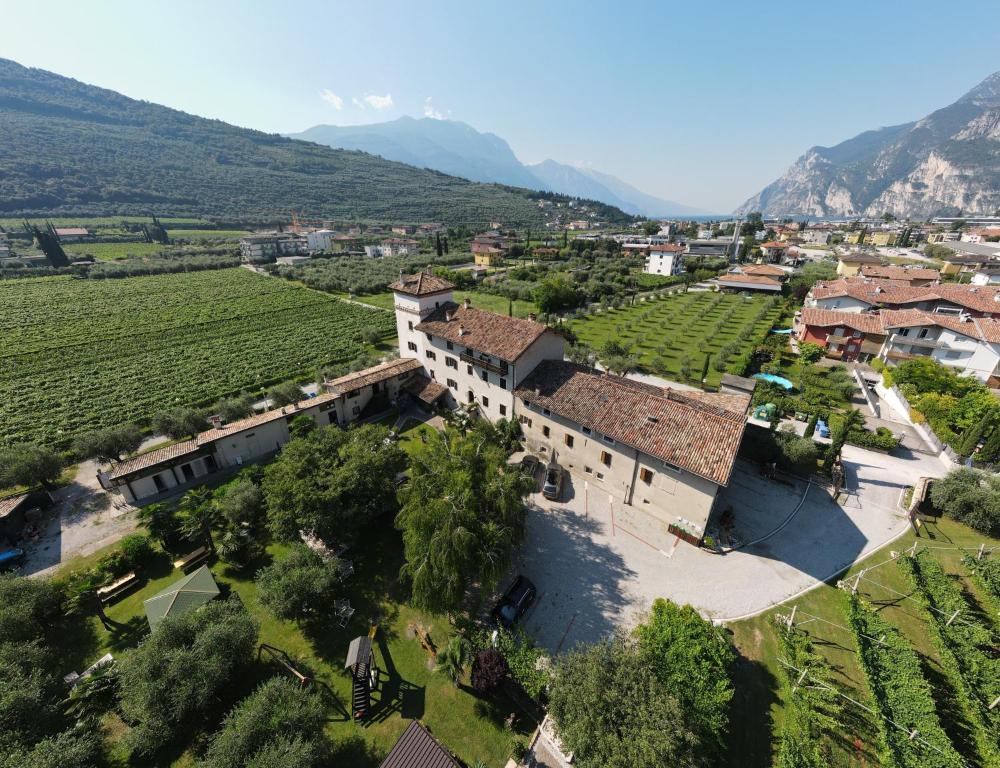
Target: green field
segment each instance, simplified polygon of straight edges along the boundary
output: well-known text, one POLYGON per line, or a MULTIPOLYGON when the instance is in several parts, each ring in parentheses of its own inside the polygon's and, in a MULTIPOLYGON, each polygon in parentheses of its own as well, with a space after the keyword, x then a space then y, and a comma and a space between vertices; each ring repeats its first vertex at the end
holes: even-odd
POLYGON ((354 360, 367 349, 360 339, 361 330, 374 327, 390 336, 394 328, 392 316, 346 303, 328 295, 238 268, 99 281, 60 277, 0 281, 0 444, 31 440, 63 447, 76 435, 95 428, 128 422, 147 423, 156 413, 177 405, 206 406, 223 395, 260 389, 291 377, 313 376, 319 367, 354 360))
POLYGON ((141 257, 162 254, 169 254, 178 250, 176 246, 165 245, 157 243, 135 242, 115 242, 110 243, 77 243, 63 244, 63 248, 70 260, 84 256, 91 256, 100 261, 109 261, 133 257, 141 257))
MULTIPOLYGON (((141 223, 152 223, 152 216, 123 216, 98 217, 78 216, 27 217, 29 222, 43 226, 49 223, 56 227, 71 226, 80 226, 92 228, 118 227, 123 221, 134 224, 141 223)), ((185 225, 194 225, 198 224, 211 225, 209 221, 200 218, 182 217, 175 218, 165 217, 159 217, 160 222, 167 227, 185 225)), ((25 217, 0 218, 0 227, 20 229, 25 221, 25 217)))
MULTIPOLYGON (((455 302, 462 303, 467 296, 472 303, 472 307, 507 315, 509 308, 509 303, 506 297, 471 291, 455 290, 453 294, 455 302)), ((390 310, 393 309, 393 296, 391 292, 366 295, 360 295, 353 297, 356 301, 390 310)), ((538 311, 536 303, 520 300, 513 300, 513 316, 518 317, 526 317, 529 313, 538 311)))
MULTIPOLYGON (((738 666, 731 733, 730 766, 760 768, 771 767, 791 693, 778 659, 781 655, 774 625, 775 615, 788 614, 792 604, 797 605, 798 621, 811 638, 815 648, 835 669, 833 684, 841 691, 869 707, 873 705, 865 685, 852 636, 846 630, 846 595, 833 584, 824 584, 802 596, 754 618, 728 625, 744 661, 738 666)), ((924 525, 920 539, 909 533, 852 567, 841 579, 849 579, 863 568, 875 567, 860 584, 859 593, 874 604, 884 618, 900 629, 922 659, 925 672, 934 686, 939 715, 960 752, 969 753, 967 725, 955 708, 954 694, 918 604, 906 597, 912 591, 897 565, 890 561, 890 551, 904 551, 916 540, 921 549, 927 548, 971 600, 970 610, 980 610, 989 603, 962 563, 960 547, 973 554, 983 542, 988 549, 1000 543, 952 520, 924 525)), ((830 766, 877 765, 875 720, 858 707, 847 704, 844 716, 836 731, 824 733, 824 746, 830 766)), ((994 626, 1000 631, 1000 624, 994 616, 994 626)))
MULTIPOLYGON (((783 309, 780 305, 769 311, 764 318, 754 321, 769 298, 705 292, 690 292, 653 299, 618 309, 610 309, 572 321, 568 324, 581 343, 598 350, 609 341, 616 341, 631 347, 632 352, 646 371, 682 381, 681 370, 685 356, 690 358, 688 365, 695 380, 700 378, 706 354, 711 354, 714 362, 722 348, 731 343, 738 343, 741 351, 760 342, 782 315, 783 309), (739 334, 749 327, 751 336, 745 341, 739 342, 739 334)), ((710 364, 707 378, 709 386, 717 386, 723 373, 710 364)))
POLYGON ((177 238, 189 240, 211 240, 215 239, 230 240, 237 240, 250 234, 248 230, 219 230, 197 229, 171 229, 167 232, 171 239, 177 238))

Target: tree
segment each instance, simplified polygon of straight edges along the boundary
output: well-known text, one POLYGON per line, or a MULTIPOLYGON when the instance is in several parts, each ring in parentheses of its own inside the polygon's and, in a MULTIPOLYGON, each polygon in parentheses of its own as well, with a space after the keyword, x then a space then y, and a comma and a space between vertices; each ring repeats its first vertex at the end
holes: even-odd
POLYGON ((735 691, 729 675, 737 657, 733 646, 723 630, 704 619, 690 606, 680 606, 662 599, 656 599, 647 620, 636 628, 640 650, 648 665, 652 667, 664 688, 680 703, 686 728, 696 734, 704 747, 710 748, 717 757, 723 754, 728 730, 730 702, 735 691))
POLYGON ((548 278, 541 282, 535 292, 535 300, 542 313, 555 313, 578 307, 582 300, 581 295, 571 281, 564 277, 558 276, 548 278))
POLYGON ((435 248, 436 254, 439 259, 443 256, 443 250, 441 238, 440 233, 436 233, 435 248))
POLYGON ((154 428, 160 433, 175 439, 181 439, 195 436, 207 427, 207 423, 202 412, 192 408, 178 408, 157 415, 154 420, 154 428))
POLYGON ((82 458, 95 458, 101 462, 120 462, 124 456, 136 452, 142 443, 142 435, 138 427, 134 425, 124 425, 117 427, 111 427, 86 433, 77 439, 74 446, 76 454, 82 458))
POLYGON ((249 416, 253 411, 254 397, 249 394, 241 394, 241 395, 220 400, 214 405, 211 412, 215 415, 221 416, 224 421, 228 423, 236 421, 249 416))
MULTIPOLYGON (((274 677, 260 685, 255 691, 236 705, 227 715, 219 731, 214 734, 200 768, 245 768, 255 756, 259 761, 262 750, 284 751, 288 741, 298 741, 310 745, 316 752, 323 753, 327 748, 323 732, 326 722, 326 707, 316 690, 304 689, 287 677, 274 677)), ((282 761, 267 764, 293 767, 318 765, 320 754, 303 763, 282 761)))
POLYGON ((645 235, 650 236, 658 234, 661 228, 659 221, 646 221, 641 224, 641 228, 645 235))
POLYGON ((218 525, 220 517, 219 511, 212 498, 212 492, 206 487, 202 486, 186 492, 181 500, 179 507, 181 514, 180 530, 184 537, 193 542, 201 542, 208 547, 213 556, 216 551, 212 531, 218 525))
POLYGON ((550 693, 550 712, 563 743, 575 756, 575 764, 583 768, 660 768, 664 766, 688 767, 707 764, 708 760, 701 754, 697 738, 686 726, 684 714, 678 701, 661 681, 635 641, 620 633, 589 646, 581 646, 561 656, 556 666, 550 693))
POLYGON ((455 635, 450 638, 448 644, 436 655, 436 670, 445 673, 451 680, 457 686, 470 659, 471 649, 469 642, 460 635, 455 635))
POLYGON ((829 472, 833 466, 834 462, 838 459, 849 434, 855 430, 863 429, 865 424, 864 416, 858 408, 850 408, 835 424, 831 433, 831 440, 823 466, 825 471, 829 472))
POLYGON ((800 358, 805 363, 812 364, 821 358, 824 353, 824 348, 817 344, 811 342, 807 342, 799 345, 800 358))
POLYGON ((349 430, 323 429, 287 443, 281 453, 265 470, 262 487, 266 501, 269 525, 275 536, 298 541, 300 530, 312 531, 323 540, 329 542, 342 538, 395 507, 395 479, 406 466, 406 455, 384 426, 366 425, 349 430))
POLYGON ((510 436, 505 425, 482 420, 475 423, 466 435, 451 427, 443 434, 435 432, 430 435, 424 449, 412 462, 409 482, 400 491, 401 508, 395 524, 403 533, 405 563, 400 574, 411 581, 414 602, 421 608, 443 611, 458 608, 469 585, 478 583, 487 588, 493 586, 508 566, 513 547, 523 539, 526 516, 524 499, 534 488, 534 481, 521 472, 510 472, 506 462, 512 450, 510 436))
POLYGON ((316 552, 302 544, 296 544, 285 557, 262 569, 256 578, 262 604, 276 616, 283 619, 302 620, 314 615, 319 608, 329 604, 339 584, 338 563, 334 560, 325 560, 316 552))
POLYGON ((931 486, 931 500, 935 507, 945 515, 964 523, 982 533, 993 536, 1000 532, 1000 479, 995 475, 967 468, 961 468, 953 471, 944 478, 935 481, 931 486))
POLYGON ((64 593, 56 583, 45 579, 32 579, 8 573, 0 575, 0 643, 11 642, 30 642, 43 639, 59 625, 64 615, 64 593))
POLYGON ((39 640, 0 643, 0 756, 5 747, 16 744, 27 746, 44 736, 57 722, 58 708, 56 704, 61 693, 60 678, 55 672, 56 658, 39 640))
POLYGON ((62 470, 62 461, 56 453, 48 448, 32 444, 22 443, 0 450, 0 488, 19 486, 31 487, 38 484, 48 488, 58 479, 62 470))
POLYGON ((103 746, 101 733, 92 725, 87 723, 42 739, 30 749, 16 750, 4 760, 0 756, 0 765, 11 768, 80 768, 93 768, 98 765, 102 765, 103 746))
MULTIPOLYGON (((798 437, 794 432, 790 435, 778 435, 778 446, 781 453, 779 461, 787 468, 807 476, 816 471, 816 464, 819 457, 819 450, 815 442, 808 436, 798 437)), ((815 428, 815 423, 813 423, 813 431, 815 428)))
POLYGON ((471 677, 472 687, 479 693, 483 695, 491 694, 496 690, 507 680, 510 675, 509 667, 505 658, 497 649, 491 647, 479 651, 475 656, 472 664, 471 677))
POLYGON ((304 437, 317 428, 315 420, 310 416, 306 414, 299 414, 290 421, 288 426, 290 437, 295 438, 304 437))
POLYGON ((263 526, 266 516, 266 505, 263 492, 260 487, 248 479, 241 479, 221 487, 215 494, 215 502, 220 512, 229 525, 237 527, 248 527, 254 530, 258 530, 263 526))
POLYGON ((167 505, 159 503, 153 503, 140 508, 138 512, 138 518, 141 524, 147 528, 154 539, 160 543, 165 549, 170 550, 176 545, 180 534, 180 523, 173 508, 167 505))
POLYGON ((144 642, 119 660, 120 695, 119 708, 123 718, 131 727, 124 739, 125 746, 136 755, 148 757, 153 755, 179 733, 196 728, 218 704, 218 700, 250 663, 257 644, 258 626, 238 599, 214 601, 183 615, 164 619, 144 642))
POLYGON ((267 397, 271 402, 273 408, 277 408, 292 404, 301 401, 304 397, 301 387, 294 381, 286 381, 269 389, 267 393, 267 397))
POLYGON ((790 292, 797 300, 802 301, 815 283, 821 280, 833 280, 837 278, 836 263, 828 261, 812 262, 805 265, 788 280, 787 284, 790 292))

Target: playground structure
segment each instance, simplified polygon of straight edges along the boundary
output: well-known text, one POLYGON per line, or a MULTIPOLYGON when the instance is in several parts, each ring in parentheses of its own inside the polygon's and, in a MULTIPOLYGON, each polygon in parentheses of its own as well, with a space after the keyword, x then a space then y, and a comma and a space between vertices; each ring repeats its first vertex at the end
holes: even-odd
POLYGON ((261 643, 258 649, 258 663, 265 654, 288 674, 299 682, 300 687, 304 688, 309 686, 312 682, 312 678, 298 671, 292 660, 285 651, 270 645, 261 643))
POLYGON ((371 710, 371 693, 378 687, 379 673, 375 662, 372 645, 377 629, 374 625, 367 636, 360 636, 351 641, 344 667, 351 670, 352 683, 351 704, 351 712, 353 720, 361 720, 367 717, 371 710))

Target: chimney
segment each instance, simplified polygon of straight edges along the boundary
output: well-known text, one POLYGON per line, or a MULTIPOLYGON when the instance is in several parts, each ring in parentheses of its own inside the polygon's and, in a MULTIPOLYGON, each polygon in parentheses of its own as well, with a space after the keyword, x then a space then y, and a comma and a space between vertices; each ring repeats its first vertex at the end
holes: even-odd
POLYGON ((463 302, 463 305, 465 309, 470 309, 471 307, 471 302, 470 297, 466 296, 463 302))
POLYGON ((212 415, 208 417, 208 419, 214 429, 223 429, 223 420, 221 415, 212 415))
POLYGON ((463 326, 460 323, 458 330, 458 332, 459 336, 463 336, 466 332, 463 326))
POLYGON ((445 320, 446 322, 450 322, 452 318, 452 315, 450 310, 446 310, 445 313, 445 320))
POLYGON ((402 279, 404 275, 404 271, 401 267, 399 270, 399 279, 402 279))
POLYGON ((528 320, 532 322, 536 321, 537 316, 535 312, 529 312, 527 316, 528 320))

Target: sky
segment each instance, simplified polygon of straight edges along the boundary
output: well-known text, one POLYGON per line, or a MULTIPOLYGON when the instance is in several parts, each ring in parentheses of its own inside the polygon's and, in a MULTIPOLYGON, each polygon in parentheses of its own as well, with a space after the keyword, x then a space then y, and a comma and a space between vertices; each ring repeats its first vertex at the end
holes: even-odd
POLYGON ((523 163, 551 159, 611 173, 649 193, 716 212, 728 212, 782 174, 810 146, 835 144, 864 130, 911 121, 950 103, 1000 67, 1000 2, 989 0, 941 2, 882 0, 826 2, 592 2, 588 0, 394 2, 175 0, 169 2, 49 0, 4 0, 0 56, 198 115, 271 132, 298 132, 318 123, 355 124, 386 121, 406 115, 460 120, 506 139, 523 163))

